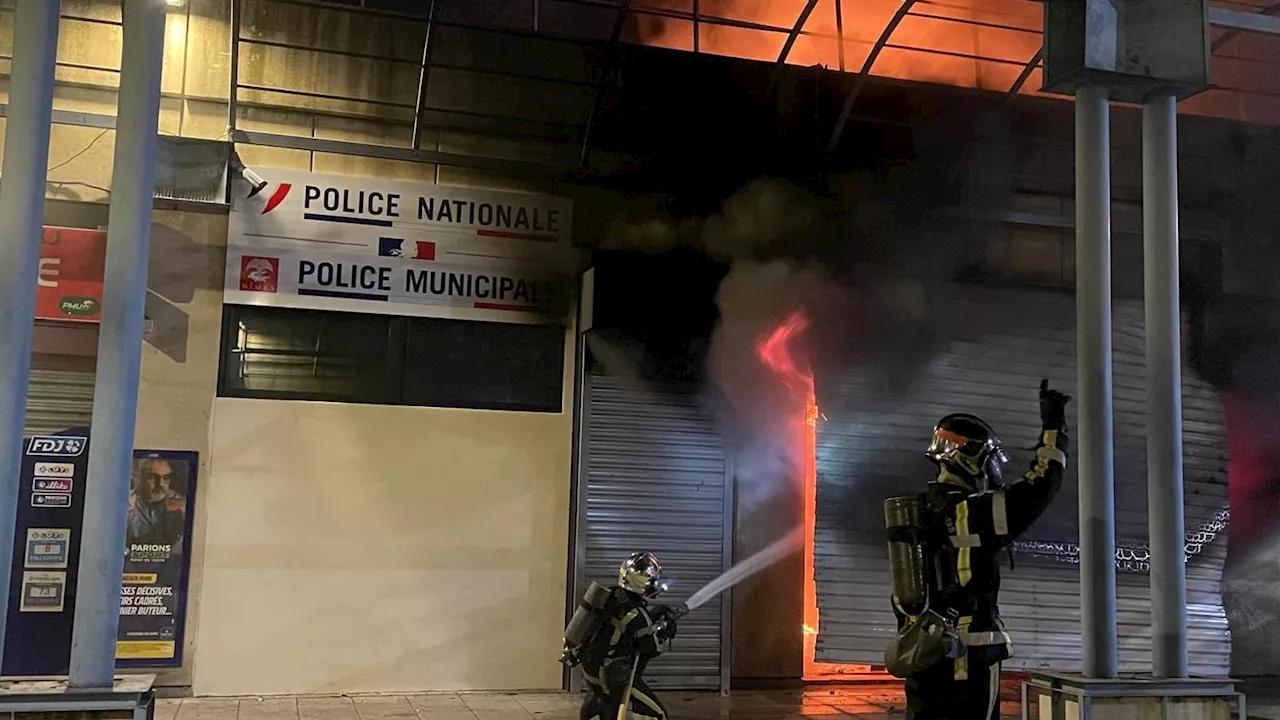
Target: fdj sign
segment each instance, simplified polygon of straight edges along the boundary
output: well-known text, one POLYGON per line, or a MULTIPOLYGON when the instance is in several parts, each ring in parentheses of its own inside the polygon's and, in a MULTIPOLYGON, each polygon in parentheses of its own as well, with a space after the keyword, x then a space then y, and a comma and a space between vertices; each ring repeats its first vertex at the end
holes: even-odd
POLYGON ((27 454, 33 456, 51 456, 76 457, 82 454, 86 444, 86 438, 73 436, 36 436, 31 438, 28 448, 27 454))

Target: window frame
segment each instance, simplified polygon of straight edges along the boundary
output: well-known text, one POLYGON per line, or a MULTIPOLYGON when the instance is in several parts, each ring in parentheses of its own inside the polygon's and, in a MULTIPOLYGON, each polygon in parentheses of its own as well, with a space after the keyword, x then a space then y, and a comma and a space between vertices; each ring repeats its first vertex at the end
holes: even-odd
POLYGON ((564 369, 566 345, 565 328, 557 324, 540 325, 379 314, 255 305, 223 304, 222 335, 218 348, 217 397, 224 398, 375 405, 444 409, 559 414, 565 412, 564 387, 564 369), (238 361, 237 341, 242 314, 256 311, 284 315, 293 313, 320 316, 374 317, 387 322, 387 341, 385 346, 383 370, 389 379, 386 396, 380 398, 369 392, 351 396, 340 396, 324 392, 236 387, 229 373, 238 361), (433 404, 407 401, 406 383, 410 375, 409 335, 413 326, 427 327, 434 322, 541 327, 558 336, 558 362, 555 367, 554 383, 556 390, 553 402, 545 404, 524 401, 504 402, 478 402, 471 400, 449 404, 433 404))

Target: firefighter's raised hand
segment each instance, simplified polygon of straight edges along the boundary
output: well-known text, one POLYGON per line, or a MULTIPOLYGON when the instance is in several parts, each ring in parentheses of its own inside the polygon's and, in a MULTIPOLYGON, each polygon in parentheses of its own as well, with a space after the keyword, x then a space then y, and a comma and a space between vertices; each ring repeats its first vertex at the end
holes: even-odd
POLYGON ((1039 390, 1039 402, 1043 430, 1058 430, 1065 429, 1066 422, 1065 417, 1066 404, 1071 400, 1070 396, 1064 394, 1054 389, 1050 388, 1048 379, 1042 379, 1039 390))

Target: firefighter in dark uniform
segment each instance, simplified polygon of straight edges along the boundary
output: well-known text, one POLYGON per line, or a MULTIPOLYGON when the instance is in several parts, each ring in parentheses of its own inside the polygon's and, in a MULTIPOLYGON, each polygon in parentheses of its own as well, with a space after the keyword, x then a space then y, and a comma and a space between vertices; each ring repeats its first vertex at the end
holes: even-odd
POLYGON ((580 720, 618 720, 627 716, 622 708, 627 708, 633 717, 666 719, 666 709, 642 677, 651 660, 667 650, 676 632, 676 611, 650 602, 668 588, 656 557, 648 552, 631 554, 620 566, 618 586, 611 589, 601 615, 603 621, 594 636, 579 653, 588 692, 580 713, 580 720))
MULTIPOLYGON (((1065 407, 1071 398, 1049 387, 1047 379, 1041 383, 1039 396, 1042 430, 1031 467, 1021 480, 1006 486, 1002 481, 1002 469, 1008 458, 992 427, 975 416, 964 414, 947 415, 937 424, 927 454, 940 470, 922 497, 924 531, 933 541, 926 544, 936 595, 933 610, 952 619, 963 648, 954 659, 944 659, 906 679, 907 720, 998 720, 1001 663, 1011 657, 1011 642, 999 617, 1000 555, 1043 514, 1062 486, 1068 442, 1065 407)), ((895 601, 900 629, 907 620, 895 601)))

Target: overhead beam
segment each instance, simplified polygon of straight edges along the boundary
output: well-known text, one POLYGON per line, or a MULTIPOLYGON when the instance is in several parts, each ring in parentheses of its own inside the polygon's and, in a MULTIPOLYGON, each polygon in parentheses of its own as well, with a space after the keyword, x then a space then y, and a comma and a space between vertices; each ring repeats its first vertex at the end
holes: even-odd
POLYGON ((631 4, 631 0, 622 0, 618 7, 614 25, 606 51, 599 78, 593 93, 592 101, 586 121, 580 152, 579 169, 584 171, 588 165, 591 143, 591 138, 604 91, 611 82, 615 66, 615 58, 631 4))
POLYGON ((799 14, 795 23, 787 38, 776 62, 776 68, 782 67, 785 63, 799 36, 813 11, 816 7, 819 0, 808 0, 806 5, 799 14))
MULTIPOLYGON (((51 123, 57 124, 106 129, 114 129, 116 124, 116 117, 111 115, 83 112, 77 112, 53 109, 51 123)), ((8 103, 0 103, 0 117, 10 117, 12 112, 8 103)))
POLYGON ((843 22, 842 0, 835 0, 835 17, 837 38, 838 64, 839 72, 846 72, 845 45, 843 22))
POLYGON ((1034 70, 1041 62, 1043 58, 1044 49, 1042 45, 1024 66, 1022 70, 1008 91, 1008 97, 1012 98, 1018 94, 1027 81, 1034 70))
MULTIPOLYGON (((1280 35, 1280 7, 1274 6, 1266 8, 1260 12, 1240 11, 1222 7, 1210 6, 1209 11, 1209 24, 1216 26, 1236 30, 1243 30, 1280 35)), ((1216 49, 1221 46, 1216 42, 1212 48, 1216 49)), ((1039 3, 1045 0, 1034 0, 1039 3)))
POLYGON ((406 147, 381 146, 372 144, 253 131, 236 130, 230 138, 234 143, 378 158, 411 162, 420 162, 532 176, 546 176, 555 177, 571 174, 574 169, 570 166, 423 150, 415 151, 406 147))
POLYGON ((846 97, 842 110, 827 144, 827 152, 831 153, 837 147, 844 128, 848 121, 857 98, 871 70, 879 55, 887 44, 893 33, 915 4, 916 0, 902 0, 901 4, 873 46, 846 97))
POLYGON ((1212 25, 1231 29, 1258 32, 1268 34, 1280 35, 1280 17, 1261 13, 1240 11, 1217 7, 1211 7, 1209 11, 1209 20, 1212 25))
POLYGON ((775 63, 767 95, 771 99, 779 81, 788 57, 810 16, 820 0, 809 0, 799 14, 787 38, 775 63))
POLYGON ((693 43, 693 52, 696 54, 700 52, 700 11, 699 0, 692 0, 693 43))
MULTIPOLYGON (((1237 37, 1241 31, 1241 29, 1229 28, 1225 33, 1212 43, 1211 51, 1215 52, 1237 37)), ((1260 14, 1266 16, 1272 16, 1280 14, 1280 3, 1275 3, 1262 10, 1260 14)))
MULTIPOLYGON (((430 75, 430 59, 435 26, 436 0, 430 0, 421 55, 421 60, 415 105, 415 110, 411 136, 411 148, 416 151, 421 147, 421 138, 423 126, 422 117, 426 99, 427 86, 430 75)), ((536 26, 538 13, 536 9, 534 21, 536 26)))

